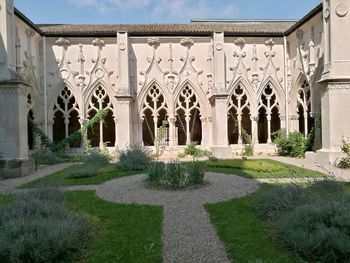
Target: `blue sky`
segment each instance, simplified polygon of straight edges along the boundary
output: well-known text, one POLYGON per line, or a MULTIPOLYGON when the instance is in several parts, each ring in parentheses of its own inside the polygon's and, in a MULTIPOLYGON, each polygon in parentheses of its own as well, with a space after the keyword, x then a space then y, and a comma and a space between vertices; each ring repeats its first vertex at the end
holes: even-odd
POLYGON ((15 6, 35 23, 86 23, 102 24, 135 23, 185 23, 189 22, 191 18, 211 18, 240 19, 299 19, 322 1, 320 0, 14 0, 15 6))

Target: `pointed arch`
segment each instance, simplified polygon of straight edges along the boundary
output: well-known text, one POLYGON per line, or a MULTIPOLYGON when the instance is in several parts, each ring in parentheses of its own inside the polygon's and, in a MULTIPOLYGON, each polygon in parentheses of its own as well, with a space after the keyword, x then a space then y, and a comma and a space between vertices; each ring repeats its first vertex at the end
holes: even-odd
POLYGON ((279 100, 277 92, 272 83, 268 82, 265 87, 261 90, 261 94, 259 95, 258 116, 258 137, 259 143, 272 143, 272 133, 280 129, 281 127, 280 114, 281 116, 281 100, 279 100))
POLYGON ((257 98, 260 99, 263 92, 268 85, 273 88, 276 93, 277 97, 278 98, 276 98, 279 104, 279 106, 278 104, 280 114, 283 115, 285 114, 285 92, 283 89, 283 88, 279 82, 274 78, 270 75, 264 79, 261 83, 259 88, 257 92, 257 98))
POLYGON ((95 83, 87 94, 89 94, 84 100, 84 105, 86 105, 86 114, 85 114, 87 118, 91 118, 100 110, 105 109, 109 110, 107 116, 94 125, 88 132, 87 136, 91 143, 92 147, 103 147, 105 143, 108 147, 115 146, 116 140, 116 106, 115 99, 101 81, 95 83))
MULTIPOLYGON (((70 88, 65 85, 55 99, 53 105, 48 109, 52 111, 53 127, 53 138, 54 142, 58 142, 66 138, 80 128, 80 122, 79 124, 80 115, 80 111, 78 103, 76 97, 70 88)), ((70 146, 75 147, 80 147, 80 142, 75 142, 70 146)))
POLYGON ((100 86, 105 90, 110 98, 112 103, 114 107, 116 103, 115 98, 115 92, 113 88, 105 81, 102 79, 97 79, 88 87, 83 91, 84 105, 88 105, 89 101, 90 101, 91 97, 96 89, 97 88, 100 86))
POLYGON ((137 102, 138 100, 138 110, 141 115, 143 104, 143 103, 150 89, 154 86, 155 86, 160 90, 164 97, 168 107, 169 113, 173 112, 173 99, 172 95, 167 88, 166 88, 156 79, 152 79, 147 86, 146 86, 139 92, 137 102))
MULTIPOLYGON (((63 89, 66 87, 71 91, 77 101, 78 107, 79 109, 83 108, 80 106, 82 106, 79 99, 80 97, 79 92, 75 87, 75 86, 70 83, 71 82, 61 80, 52 90, 52 91, 49 97, 48 104, 48 120, 52 120, 53 118, 53 108, 56 102, 57 98, 63 89)), ((79 110, 79 114, 81 117, 81 113, 79 110)))
POLYGON ((177 132, 178 136, 177 135, 179 145, 187 145, 194 141, 201 145, 202 137, 202 124, 203 108, 205 105, 196 91, 193 87, 189 82, 185 82, 179 90, 176 96, 175 105, 175 111, 177 132))
POLYGON ((201 88, 198 88, 198 86, 194 84, 191 80, 187 79, 184 81, 183 81, 181 85, 178 85, 178 86, 174 92, 173 96, 174 98, 174 104, 176 105, 178 98, 179 97, 182 90, 187 86, 189 86, 194 92, 196 96, 199 100, 199 104, 201 109, 201 116, 204 117, 211 117, 211 114, 209 102, 205 94, 201 88))
POLYGON ((256 94, 252 85, 244 78, 240 76, 233 82, 231 84, 228 89, 228 93, 231 95, 228 97, 228 102, 226 103, 229 103, 229 99, 237 85, 241 85, 246 93, 248 97, 250 104, 250 106, 253 114, 256 111, 257 107, 256 98, 256 94))
POLYGON ((161 138, 165 144, 168 140, 168 130, 169 108, 167 100, 164 94, 159 86, 154 82, 154 84, 148 88, 148 91, 145 95, 141 103, 140 115, 142 120, 142 140, 144 145, 150 146, 154 146, 158 137, 158 131, 161 127, 165 128, 165 138, 161 138))
POLYGON ((227 107, 227 115, 228 113, 227 122, 227 126, 228 138, 229 144, 242 144, 242 128, 248 133, 246 134, 252 135, 252 124, 251 120, 252 112, 252 99, 250 98, 246 88, 240 81, 231 90, 231 92, 228 98, 227 107))

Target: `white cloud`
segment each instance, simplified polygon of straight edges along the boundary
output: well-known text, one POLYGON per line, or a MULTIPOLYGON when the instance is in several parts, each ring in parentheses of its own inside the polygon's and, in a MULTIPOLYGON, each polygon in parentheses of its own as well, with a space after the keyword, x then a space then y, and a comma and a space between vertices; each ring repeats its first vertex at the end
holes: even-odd
POLYGON ((239 10, 235 4, 230 1, 224 4, 220 1, 198 0, 68 0, 73 4, 79 8, 93 7, 101 13, 106 13, 118 10, 131 12, 137 10, 148 9, 151 16, 166 16, 173 19, 175 18, 179 18, 183 19, 211 17, 218 18, 231 18, 237 16, 239 10))

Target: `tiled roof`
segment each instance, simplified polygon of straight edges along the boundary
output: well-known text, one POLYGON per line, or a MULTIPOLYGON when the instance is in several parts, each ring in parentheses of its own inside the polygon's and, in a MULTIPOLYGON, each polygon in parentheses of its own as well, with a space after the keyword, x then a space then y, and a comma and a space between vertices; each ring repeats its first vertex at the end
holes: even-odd
POLYGON ((46 35, 93 35, 97 34, 114 35, 118 32, 125 31, 131 34, 184 34, 188 33, 195 34, 209 34, 213 32, 224 32, 228 34, 250 34, 254 35, 267 34, 282 34, 287 31, 290 27, 294 25, 296 21, 243 21, 221 22, 209 22, 192 23, 188 24, 131 24, 109 25, 65 24, 57 25, 37 25, 46 35))
POLYGON ((117 32, 127 32, 131 35, 144 35, 148 34, 159 35, 209 35, 213 32, 225 32, 226 35, 279 36, 288 35, 300 26, 322 10, 322 2, 299 21, 273 20, 258 20, 256 21, 242 20, 231 21, 227 20, 207 20, 195 21, 189 24, 110 24, 104 25, 94 24, 90 25, 86 24, 34 24, 23 14, 19 10, 15 8, 15 14, 26 23, 41 35, 50 36, 115 36, 117 32))

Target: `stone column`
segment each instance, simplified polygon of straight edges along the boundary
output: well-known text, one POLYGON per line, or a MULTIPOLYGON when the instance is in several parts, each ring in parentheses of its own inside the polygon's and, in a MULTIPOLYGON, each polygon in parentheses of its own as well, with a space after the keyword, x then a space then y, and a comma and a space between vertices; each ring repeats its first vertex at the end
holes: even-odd
POLYGON ((323 0, 323 14, 324 48, 324 70, 320 81, 323 85, 322 89, 323 93, 321 98, 322 126, 322 149, 317 152, 316 157, 318 162, 334 163, 340 157, 344 155, 341 151, 342 137, 350 138, 350 116, 349 112, 350 106, 350 51, 348 44, 350 41, 350 30, 343 30, 350 27, 350 0, 323 0))
POLYGON ((133 101, 132 97, 118 97, 117 95, 116 100, 117 98, 118 120, 117 132, 118 136, 118 144, 119 148, 123 149, 125 148, 132 143, 133 143, 132 138, 132 122, 131 118, 132 114, 132 101, 133 101))
POLYGON ((253 144, 258 143, 258 124, 259 116, 253 116, 249 119, 251 120, 251 125, 252 131, 251 129, 252 138, 252 142, 253 144))
POLYGON ((176 131, 175 127, 176 117, 170 117, 168 118, 169 126, 169 146, 172 147, 177 145, 177 142, 175 138, 175 129, 176 131))
POLYGON ((27 119, 27 98, 26 96, 29 86, 17 79, 12 81, 4 82, 5 81, 0 82, 0 163, 0 177, 19 177, 29 175, 34 169, 34 161, 28 158, 28 144, 27 140, 28 136, 27 119))

